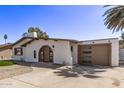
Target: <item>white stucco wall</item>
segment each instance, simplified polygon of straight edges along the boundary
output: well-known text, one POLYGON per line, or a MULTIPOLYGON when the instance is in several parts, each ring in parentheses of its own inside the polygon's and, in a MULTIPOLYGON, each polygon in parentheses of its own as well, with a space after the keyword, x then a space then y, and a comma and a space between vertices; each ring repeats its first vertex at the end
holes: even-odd
POLYGON ((88 44, 103 44, 106 43, 104 44, 109 43, 111 44, 111 66, 119 66, 119 42, 118 38, 114 38, 112 39, 108 39, 94 40, 84 41, 81 43, 79 44, 85 44, 83 45, 88 44))
POLYGON ((29 62, 38 62, 39 60, 39 51, 42 46, 47 45, 51 47, 53 51, 53 53, 54 59, 53 57, 54 63, 60 64, 64 64, 63 63, 71 65, 77 63, 78 63, 78 45, 95 44, 103 44, 110 43, 111 45, 111 65, 114 66, 118 66, 119 64, 119 40, 116 38, 113 39, 107 39, 95 40, 83 41, 79 43, 74 43, 69 41, 57 40, 58 41, 54 40, 45 40, 39 39, 41 40, 36 40, 32 42, 25 47, 23 47, 23 56, 18 56, 14 55, 14 48, 18 47, 28 41, 29 40, 25 40, 13 46, 13 59, 16 60, 23 60, 29 62), (37 54, 36 56, 37 56, 36 58, 32 57, 34 56, 33 53, 35 49, 37 54), (73 52, 71 52, 71 46, 73 46, 73 52), (54 48, 52 47, 54 44, 54 48))
POLYGON ((25 47, 21 47, 23 48, 23 56, 18 56, 14 54, 14 48, 18 48, 19 47, 23 44, 29 41, 30 40, 32 39, 24 39, 23 41, 18 43, 13 46, 12 51, 12 60, 24 60, 25 56, 25 47))
POLYGON ((78 49, 78 44, 73 42, 71 42, 70 45, 71 46, 73 47, 72 56, 72 60, 73 64, 77 64, 78 62, 78 58, 77 60, 78 56, 77 55, 79 54, 77 53, 78 51, 77 47, 78 49))
POLYGON ((112 53, 111 52, 112 58, 111 56, 112 60, 111 58, 112 61, 112 66, 119 66, 119 41, 120 40, 116 39, 111 41, 112 45, 112 51, 111 49, 112 53))
POLYGON ((25 50, 25 58, 24 56, 25 60, 25 61, 32 62, 38 62, 39 60, 39 51, 42 46, 47 45, 51 47, 53 51, 54 59, 53 57, 54 63, 60 64, 67 63, 65 64, 70 64, 71 66, 72 62, 71 55, 70 45, 69 41, 61 41, 47 40, 37 40, 33 42, 29 44, 28 44, 25 50), (34 58, 33 55, 33 51, 36 50, 37 56, 37 58, 34 58), (54 48, 52 47, 54 44, 54 48))

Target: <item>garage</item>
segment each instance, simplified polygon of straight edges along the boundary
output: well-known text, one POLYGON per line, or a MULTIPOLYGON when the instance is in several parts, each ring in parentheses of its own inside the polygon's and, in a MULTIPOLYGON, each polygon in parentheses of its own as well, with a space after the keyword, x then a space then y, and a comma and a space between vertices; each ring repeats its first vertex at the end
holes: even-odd
POLYGON ((111 55, 111 45, 109 44, 101 44, 99 45, 93 45, 92 48, 92 62, 93 64, 102 65, 112 65, 110 64, 111 62, 110 63, 111 59, 110 61, 111 55))
POLYGON ((85 65, 105 65, 106 66, 111 65, 111 44, 91 44, 89 45, 79 45, 78 48, 78 63, 82 65, 82 64, 85 65))

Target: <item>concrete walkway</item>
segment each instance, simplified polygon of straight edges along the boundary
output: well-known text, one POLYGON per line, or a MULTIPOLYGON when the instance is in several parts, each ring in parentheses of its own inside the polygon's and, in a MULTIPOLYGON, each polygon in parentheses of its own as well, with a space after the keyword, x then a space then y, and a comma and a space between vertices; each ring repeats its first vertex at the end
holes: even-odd
POLYGON ((31 72, 20 75, 15 76, 8 78, 0 80, 0 87, 18 87, 27 88, 25 87, 34 88, 39 88, 37 87, 44 88, 69 88, 74 87, 72 88, 89 87, 101 88, 105 87, 107 88, 116 87, 124 87, 124 67, 107 68, 101 67, 81 67, 83 66, 75 67, 69 67, 65 66, 59 67, 54 66, 50 67, 51 66, 45 67, 47 66, 44 66, 40 67, 30 67, 34 70, 31 72))

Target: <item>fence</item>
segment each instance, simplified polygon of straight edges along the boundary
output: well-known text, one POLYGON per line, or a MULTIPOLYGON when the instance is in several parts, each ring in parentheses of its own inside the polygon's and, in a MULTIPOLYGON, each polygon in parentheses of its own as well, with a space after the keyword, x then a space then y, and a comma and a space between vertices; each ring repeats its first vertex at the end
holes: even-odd
POLYGON ((124 62, 124 47, 123 49, 119 49, 119 58, 120 62, 124 62))

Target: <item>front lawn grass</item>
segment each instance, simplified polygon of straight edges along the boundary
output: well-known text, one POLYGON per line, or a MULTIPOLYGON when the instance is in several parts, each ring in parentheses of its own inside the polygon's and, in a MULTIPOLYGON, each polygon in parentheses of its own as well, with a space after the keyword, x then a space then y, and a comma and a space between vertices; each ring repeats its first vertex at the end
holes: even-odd
POLYGON ((16 64, 12 61, 6 61, 0 60, 0 66, 6 66, 13 65, 16 64))

